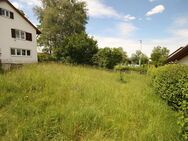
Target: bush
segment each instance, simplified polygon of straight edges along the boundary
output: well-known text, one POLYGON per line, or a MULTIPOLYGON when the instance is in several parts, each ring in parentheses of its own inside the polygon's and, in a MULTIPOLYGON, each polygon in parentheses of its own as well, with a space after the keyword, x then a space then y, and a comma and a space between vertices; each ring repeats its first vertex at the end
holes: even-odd
POLYGON ((91 37, 84 33, 80 34, 75 34, 65 38, 61 46, 58 48, 54 50, 55 55, 57 58, 57 60, 70 63, 76 64, 80 64, 91 65, 93 64, 92 59, 93 57, 98 51, 97 41, 94 40, 93 37, 91 37))
POLYGON ((185 95, 185 99, 184 100, 181 104, 181 110, 178 123, 179 124, 181 128, 181 132, 183 139, 187 141, 188 139, 188 83, 187 83, 185 88, 183 90, 183 94, 185 95))
POLYGON ((122 48, 113 48, 105 47, 107 48, 99 49, 99 51, 97 53, 93 58, 93 60, 94 64, 99 66, 100 67, 109 69, 113 69, 115 65, 116 66, 117 64, 124 63, 126 61, 127 57, 126 52, 124 52, 122 48))
POLYGON ((183 92, 185 85, 188 81, 188 67, 183 65, 180 65, 175 64, 171 65, 167 65, 163 67, 161 67, 157 69, 153 69, 151 72, 152 79, 152 83, 154 90, 154 92, 168 102, 169 105, 174 107, 175 109, 179 109, 184 99, 185 95, 183 92))
POLYGON ((154 90, 154 92, 167 101, 169 105, 173 107, 174 109, 179 110, 180 114, 178 121, 179 126, 180 124, 181 132, 180 130, 183 140, 187 141, 188 139, 188 66, 174 64, 172 65, 166 65, 166 66, 151 70, 150 73, 152 77, 152 83, 154 90))
POLYGON ((180 117, 179 115, 178 123, 181 128, 180 134, 181 133, 183 139, 186 141, 188 140, 188 102, 184 101, 184 107, 183 105, 184 109, 183 107, 184 110, 180 112, 180 117))
POLYGON ((146 66, 136 67, 131 66, 117 65, 116 67, 115 65, 115 70, 124 72, 128 72, 132 71, 141 73, 142 74, 146 74, 148 69, 146 66))
POLYGON ((55 58, 51 55, 47 53, 39 53, 38 56, 38 61, 40 62, 44 62, 55 61, 55 58))

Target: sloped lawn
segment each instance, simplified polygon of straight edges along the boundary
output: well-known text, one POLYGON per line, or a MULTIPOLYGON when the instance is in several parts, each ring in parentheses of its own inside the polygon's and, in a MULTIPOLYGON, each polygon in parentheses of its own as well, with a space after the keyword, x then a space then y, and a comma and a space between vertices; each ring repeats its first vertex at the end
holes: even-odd
POLYGON ((176 113, 169 108, 160 98, 153 94, 151 89, 148 84, 149 80, 146 75, 132 74, 126 74, 124 78, 126 82, 119 81, 119 73, 110 72, 88 68, 68 66, 57 64, 39 64, 37 65, 30 65, 20 69, 1 75, 0 76, 0 140, 5 141, 85 141, 178 141, 178 127, 176 124, 176 113))

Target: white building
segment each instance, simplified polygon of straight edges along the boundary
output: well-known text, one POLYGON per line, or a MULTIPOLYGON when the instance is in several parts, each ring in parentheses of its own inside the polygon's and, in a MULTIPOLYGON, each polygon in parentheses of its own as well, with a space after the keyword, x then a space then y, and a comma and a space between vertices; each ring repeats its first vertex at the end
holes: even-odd
POLYGON ((19 64, 32 63, 36 63, 37 61, 37 45, 36 40, 37 34, 40 34, 40 32, 24 15, 7 0, 0 0, 0 63, 5 64, 19 64))

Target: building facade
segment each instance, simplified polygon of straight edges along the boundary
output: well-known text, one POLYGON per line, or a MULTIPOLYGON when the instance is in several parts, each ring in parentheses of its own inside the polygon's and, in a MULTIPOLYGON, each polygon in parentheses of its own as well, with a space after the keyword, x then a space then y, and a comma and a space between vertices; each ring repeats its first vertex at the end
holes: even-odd
POLYGON ((37 44, 36 40, 37 34, 40 34, 40 32, 24 15, 24 14, 17 9, 7 0, 0 0, 0 62, 3 64, 17 64, 36 63, 37 61, 37 44))

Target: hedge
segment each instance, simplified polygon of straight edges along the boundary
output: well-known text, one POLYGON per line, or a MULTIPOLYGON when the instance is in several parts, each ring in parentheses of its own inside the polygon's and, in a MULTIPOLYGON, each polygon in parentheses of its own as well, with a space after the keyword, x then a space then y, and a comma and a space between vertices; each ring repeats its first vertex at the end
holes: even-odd
POLYGON ((184 87, 183 92, 185 96, 185 99, 184 100, 181 104, 181 108, 179 118, 178 124, 180 125, 181 129, 181 134, 184 140, 187 141, 188 139, 188 84, 187 82, 185 89, 184 87))
POLYGON ((180 105, 181 107, 181 103, 184 99, 185 95, 183 92, 183 88, 184 90, 186 86, 186 84, 188 81, 188 66, 174 64, 172 65, 167 65, 163 67, 160 67, 156 69, 153 69, 150 73, 152 77, 152 83, 154 90, 154 92, 168 102, 169 105, 174 107, 175 109, 179 109, 180 105))
POLYGON ((173 65, 168 65, 154 69, 150 70, 149 73, 151 75, 152 79, 152 85, 155 93, 165 100, 167 101, 168 105, 169 105, 180 112, 180 116, 178 120, 178 124, 180 125, 181 129, 181 134, 184 140, 187 141, 188 139, 188 66, 175 64, 171 64, 173 65))

